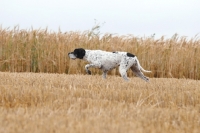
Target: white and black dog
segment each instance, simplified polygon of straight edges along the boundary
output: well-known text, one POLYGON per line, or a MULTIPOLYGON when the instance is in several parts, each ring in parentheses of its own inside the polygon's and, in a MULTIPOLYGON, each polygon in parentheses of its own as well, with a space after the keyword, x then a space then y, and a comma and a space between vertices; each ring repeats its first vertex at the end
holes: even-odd
POLYGON ((85 67, 86 72, 91 75, 91 71, 88 69, 91 67, 93 67, 101 69, 103 72, 103 78, 106 78, 106 75, 108 71, 113 69, 119 66, 119 71, 124 80, 128 80, 127 75, 127 71, 130 67, 135 74, 135 75, 148 82, 149 80, 149 78, 145 76, 144 75, 141 71, 141 70, 144 72, 152 72, 143 69, 140 64, 139 61, 136 56, 130 53, 124 52, 110 52, 99 50, 86 50, 82 48, 77 48, 72 52, 68 53, 68 55, 71 59, 75 59, 77 58, 85 60, 89 62, 91 64, 87 64, 85 67))

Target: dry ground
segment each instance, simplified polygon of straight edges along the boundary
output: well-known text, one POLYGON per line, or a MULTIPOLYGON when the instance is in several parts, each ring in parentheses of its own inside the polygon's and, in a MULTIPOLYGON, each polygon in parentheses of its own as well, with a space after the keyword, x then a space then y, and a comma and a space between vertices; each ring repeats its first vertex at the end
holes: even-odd
POLYGON ((199 133, 200 129, 200 81, 187 79, 163 78, 151 78, 149 84, 138 78, 131 77, 129 82, 125 82, 121 77, 108 75, 108 79, 106 80, 102 79, 100 75, 94 75, 90 76, 86 75, 47 74, 39 73, 6 73, 0 72, 0 133, 7 133, 29 132, 40 133, 51 133, 55 132, 60 133, 142 133, 195 133, 199 133))

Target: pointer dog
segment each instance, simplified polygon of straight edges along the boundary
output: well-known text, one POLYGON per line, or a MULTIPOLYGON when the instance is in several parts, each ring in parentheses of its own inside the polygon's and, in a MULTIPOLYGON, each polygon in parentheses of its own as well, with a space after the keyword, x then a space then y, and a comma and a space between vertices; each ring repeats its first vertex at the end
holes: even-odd
POLYGON ((98 68, 102 70, 103 72, 103 78, 106 78, 106 75, 108 71, 113 69, 119 66, 119 71, 124 80, 128 80, 127 75, 127 71, 130 67, 134 74, 147 82, 149 81, 149 78, 145 76, 144 75, 141 71, 146 72, 152 72, 143 69, 140 64, 139 61, 136 56, 130 53, 124 52, 110 52, 99 50, 86 50, 82 48, 77 48, 72 52, 68 53, 68 56, 72 59, 77 59, 75 58, 82 59, 89 62, 91 64, 87 64, 85 67, 86 72, 91 75, 91 71, 88 69, 91 67, 98 68))

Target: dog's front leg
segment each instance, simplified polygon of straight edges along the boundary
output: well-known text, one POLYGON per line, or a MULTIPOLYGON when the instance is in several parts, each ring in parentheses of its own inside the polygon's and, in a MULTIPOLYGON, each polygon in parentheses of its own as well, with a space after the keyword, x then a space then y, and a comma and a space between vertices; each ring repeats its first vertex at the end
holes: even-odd
POLYGON ((100 70, 101 66, 101 63, 97 63, 95 64, 89 64, 85 65, 85 69, 87 74, 91 75, 91 71, 89 69, 90 67, 99 68, 100 70))
POLYGON ((105 79, 106 79, 106 76, 108 71, 104 70, 103 73, 102 77, 105 79))

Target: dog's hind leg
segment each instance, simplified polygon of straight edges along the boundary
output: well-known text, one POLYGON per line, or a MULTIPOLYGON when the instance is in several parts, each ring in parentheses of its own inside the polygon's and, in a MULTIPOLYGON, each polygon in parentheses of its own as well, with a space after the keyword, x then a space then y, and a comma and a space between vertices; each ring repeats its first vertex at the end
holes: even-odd
POLYGON ((119 71, 121 75, 124 80, 128 81, 127 72, 127 71, 132 65, 134 61, 134 59, 130 58, 123 58, 121 62, 120 61, 119 71))
POLYGON ((133 65, 132 67, 131 65, 131 69, 134 73, 134 74, 147 82, 149 81, 149 78, 145 76, 144 75, 141 71, 137 66, 133 65))
POLYGON ((120 64, 119 71, 121 75, 124 80, 128 81, 127 72, 126 73, 127 70, 121 65, 120 64))

